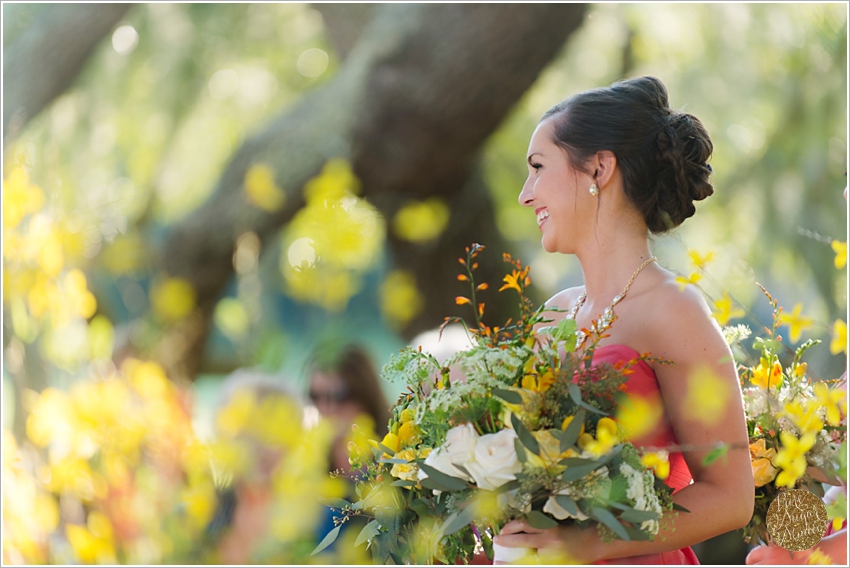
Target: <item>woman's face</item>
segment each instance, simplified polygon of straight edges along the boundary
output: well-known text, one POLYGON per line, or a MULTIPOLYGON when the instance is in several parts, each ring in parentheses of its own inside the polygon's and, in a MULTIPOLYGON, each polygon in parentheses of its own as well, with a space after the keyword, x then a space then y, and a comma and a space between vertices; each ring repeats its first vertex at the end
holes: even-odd
POLYGON ((565 152, 552 141, 554 125, 551 118, 539 124, 530 141, 527 160, 529 173, 518 199, 521 205, 534 209, 542 236, 542 246, 548 252, 574 253, 580 232, 579 229, 595 216, 591 200, 597 199, 588 192, 593 181, 592 177, 573 168, 565 152))
POLYGON ((354 397, 352 392, 346 385, 343 379, 331 372, 314 372, 311 377, 309 391, 309 397, 321 415, 326 418, 340 421, 347 424, 351 424, 357 415, 365 411, 354 397))

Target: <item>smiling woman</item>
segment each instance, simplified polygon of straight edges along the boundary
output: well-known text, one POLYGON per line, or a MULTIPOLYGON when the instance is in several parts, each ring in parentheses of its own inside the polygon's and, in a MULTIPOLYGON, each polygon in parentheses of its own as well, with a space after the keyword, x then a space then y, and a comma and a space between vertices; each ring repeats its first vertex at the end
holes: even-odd
MULTIPOLYGON (((698 564, 690 545, 746 524, 753 510, 753 482, 740 389, 731 353, 702 296, 693 286, 680 287, 675 275, 658 265, 649 248, 649 235, 670 231, 695 213, 694 203, 713 194, 708 160, 714 148, 704 127, 695 116, 670 109, 665 86, 655 77, 640 77, 572 96, 546 112, 530 140, 527 157, 529 172, 518 201, 535 212, 545 251, 577 255, 586 285, 561 291, 548 302, 553 320, 574 319, 579 328, 605 334, 600 344, 614 364, 627 362, 629 353, 648 353, 658 358, 624 385, 630 397, 660 401, 664 436, 633 439, 635 445, 664 446, 670 451, 670 474, 666 481, 674 490, 674 501, 689 513, 664 513, 659 534, 653 540, 603 542, 597 532, 566 524, 545 531, 520 520, 508 523, 493 541, 501 546, 537 548, 541 556, 564 557, 583 563, 660 564, 698 564), (721 405, 714 413, 696 412, 693 392, 708 382, 721 405), (709 463, 708 452, 718 441, 731 448, 725 460, 709 463)), ((583 348, 584 336, 579 333, 578 348, 583 348)))

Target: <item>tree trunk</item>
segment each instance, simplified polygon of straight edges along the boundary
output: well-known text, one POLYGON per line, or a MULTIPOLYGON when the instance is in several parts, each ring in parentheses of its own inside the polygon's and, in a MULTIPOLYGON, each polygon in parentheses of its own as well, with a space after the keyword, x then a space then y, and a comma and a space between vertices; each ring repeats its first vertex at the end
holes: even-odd
MULTIPOLYGON (((4 50, 3 65, 3 133, 4 145, 18 135, 26 124, 37 115, 72 84, 96 47, 134 4, 95 4, 56 4, 44 9, 30 26, 4 50)), ((4 8, 4 17, 8 16, 6 4, 4 8)))
MULTIPOLYGON (((500 255, 489 197, 482 183, 467 184, 475 169, 481 146, 581 22, 585 6, 580 4, 381 4, 335 78, 303 98, 261 132, 246 140, 227 166, 210 199, 173 229, 161 248, 160 267, 165 273, 190 280, 199 295, 198 315, 175 327, 163 338, 160 356, 175 378, 192 379, 198 368, 213 306, 232 274, 231 256, 236 238, 250 229, 267 240, 302 206, 301 188, 331 157, 349 158, 368 198, 389 220, 407 199, 444 198, 454 210, 449 228, 438 244, 413 258, 413 244, 389 241, 397 262, 413 269, 427 284, 427 309, 402 332, 407 337, 441 322, 455 290, 456 258, 476 238, 500 255), (269 214, 251 206, 243 199, 242 184, 248 166, 261 161, 275 169, 277 185, 289 193, 285 208, 269 214)), ((499 263, 487 262, 492 275, 505 273, 499 263)))

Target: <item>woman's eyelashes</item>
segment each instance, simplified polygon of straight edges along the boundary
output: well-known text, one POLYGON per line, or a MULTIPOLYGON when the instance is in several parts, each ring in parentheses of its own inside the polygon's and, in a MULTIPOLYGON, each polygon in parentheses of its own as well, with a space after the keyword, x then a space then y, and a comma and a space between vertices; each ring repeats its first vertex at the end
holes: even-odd
POLYGON ((531 168, 532 168, 536 171, 540 169, 542 166, 542 164, 535 163, 531 163, 531 161, 529 164, 531 168))

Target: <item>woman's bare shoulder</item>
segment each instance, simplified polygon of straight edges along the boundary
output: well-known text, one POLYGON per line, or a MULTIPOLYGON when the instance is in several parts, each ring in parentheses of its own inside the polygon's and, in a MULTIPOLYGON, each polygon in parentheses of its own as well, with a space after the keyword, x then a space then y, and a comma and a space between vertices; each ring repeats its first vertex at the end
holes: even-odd
POLYGON ((651 341, 650 350, 663 352, 666 358, 679 361, 724 357, 728 357, 728 347, 701 291, 693 285, 682 286, 672 277, 664 279, 649 293, 644 308, 646 339, 651 341))

